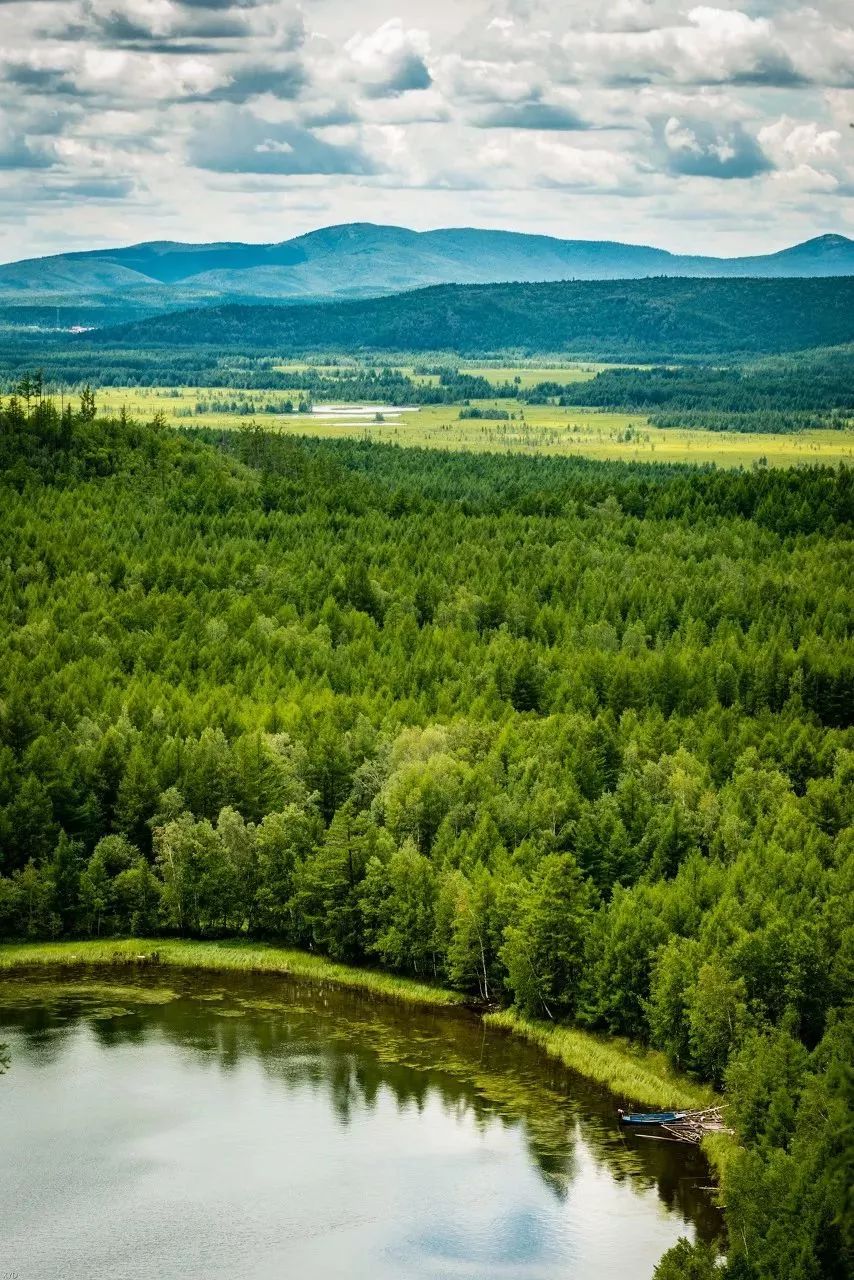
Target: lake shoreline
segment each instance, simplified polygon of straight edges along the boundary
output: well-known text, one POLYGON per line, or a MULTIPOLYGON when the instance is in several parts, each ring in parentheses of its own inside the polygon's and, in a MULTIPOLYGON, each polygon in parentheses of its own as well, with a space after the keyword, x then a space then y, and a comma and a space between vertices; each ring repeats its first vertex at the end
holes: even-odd
POLYGON ((345 965, 305 951, 234 940, 215 942, 168 939, 114 939, 32 943, 0 943, 0 974, 30 967, 76 967, 89 965, 178 968, 214 972, 242 972, 289 976, 371 993, 383 999, 428 1007, 468 1008, 482 1017, 486 1026, 523 1038, 583 1077, 607 1088, 618 1099, 653 1107, 690 1107, 707 1105, 716 1099, 712 1090, 671 1069, 662 1054, 621 1039, 599 1035, 576 1028, 531 1020, 512 1010, 485 1011, 448 988, 376 970, 345 965))
POLYGON ((693 1148, 642 1141, 621 1132, 612 1095, 543 1054, 538 1046, 483 1021, 471 1008, 426 1006, 276 972, 245 968, 190 967, 184 946, 171 951, 169 964, 131 959, 151 952, 129 941, 111 965, 111 947, 66 944, 56 965, 57 947, 0 949, 0 1038, 9 1045, 10 1071, 0 1085, 7 1108, 9 1146, 28 1155, 6 1169, 10 1224, 3 1241, 15 1267, 25 1258, 36 1280, 61 1274, 131 1274, 138 1256, 159 1275, 179 1269, 186 1280, 201 1280, 225 1261, 235 1274, 298 1274, 385 1280, 436 1274, 436 1239, 451 1241, 453 1269, 493 1276, 533 1259, 542 1280, 556 1280, 582 1261, 582 1275, 651 1277, 661 1255, 687 1235, 710 1245, 722 1239, 723 1219, 706 1186, 712 1181, 703 1155, 693 1148), (20 965, 38 949, 43 963, 20 965), (50 1217, 41 1209, 50 1194, 50 1217))

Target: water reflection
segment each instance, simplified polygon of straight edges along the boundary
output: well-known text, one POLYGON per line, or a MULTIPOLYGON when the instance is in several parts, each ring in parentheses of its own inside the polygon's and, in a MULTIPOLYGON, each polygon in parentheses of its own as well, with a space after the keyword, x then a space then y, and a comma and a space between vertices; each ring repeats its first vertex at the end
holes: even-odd
MULTIPOLYGON (((7 1168, 0 1175, 3 1203, 20 1204, 38 1178, 55 1181, 57 1165, 88 1151, 111 1171, 105 1183, 95 1171, 71 1199, 84 1224, 95 1213, 129 1214, 128 1236, 172 1257, 165 1274, 190 1277, 220 1274, 210 1241, 241 1276, 461 1277, 649 1276, 657 1256, 681 1234, 715 1235, 720 1223, 707 1191, 708 1170, 694 1150, 628 1139, 616 1125, 613 1099, 527 1046, 461 1012, 394 1007, 357 994, 263 976, 141 975, 138 983, 101 974, 7 979, 0 987, 0 1028, 13 1049, 14 1068, 0 1086, 0 1113, 27 1158, 18 1177, 7 1168), (175 1217, 173 1202, 189 1184, 199 1192, 185 1219, 175 1217), (52 1135, 40 1122, 46 1105, 63 1118, 52 1135)), ((133 1259, 106 1237, 86 1262, 86 1275, 133 1275, 133 1259)), ((37 1278, 40 1264, 74 1275, 59 1247, 43 1238, 20 1273, 37 1278)), ((21 1241, 40 1226, 25 1207, 13 1227, 21 1241)), ((71 1205, 60 1198, 60 1211, 71 1219, 71 1205)))

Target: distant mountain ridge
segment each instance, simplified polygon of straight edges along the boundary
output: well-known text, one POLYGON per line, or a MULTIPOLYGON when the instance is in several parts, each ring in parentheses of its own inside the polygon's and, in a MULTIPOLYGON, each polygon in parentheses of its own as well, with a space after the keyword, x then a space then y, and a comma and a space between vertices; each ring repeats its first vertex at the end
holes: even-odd
POLYGON ((31 259, 0 266, 0 308, 3 312, 45 309, 60 308, 66 321, 76 312, 80 321, 97 324, 101 310, 113 321, 117 308, 129 318, 185 307, 226 302, 289 302, 378 296, 436 284, 473 284, 632 279, 655 277, 820 277, 854 275, 854 241, 840 235, 823 235, 772 254, 731 258, 675 254, 654 247, 609 241, 571 240, 509 231, 454 228, 420 232, 401 227, 357 223, 328 227, 275 244, 154 242, 31 259))
POLYGON ((662 279, 433 286, 379 298, 336 300, 302 306, 227 304, 162 315, 81 336, 77 349, 110 348, 126 351, 207 347, 238 352, 272 350, 282 355, 302 353, 447 352, 465 355, 505 352, 558 353, 614 359, 775 354, 854 342, 854 277, 817 279, 662 279))

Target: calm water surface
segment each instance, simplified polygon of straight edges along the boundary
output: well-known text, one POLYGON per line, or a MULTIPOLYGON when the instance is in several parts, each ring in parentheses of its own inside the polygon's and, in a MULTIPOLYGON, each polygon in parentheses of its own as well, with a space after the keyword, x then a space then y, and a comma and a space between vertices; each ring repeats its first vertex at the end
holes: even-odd
POLYGON ((0 981, 0 1037, 11 1048, 11 1068, 0 1082, 3 1158, 0 1164, 0 1272, 26 1280, 210 1280, 219 1276, 240 1280, 630 1280, 650 1277, 657 1259, 680 1235, 712 1237, 721 1226, 706 1189, 708 1169, 695 1151, 621 1135, 612 1098, 525 1046, 463 1013, 414 1009, 278 977, 90 972, 73 975, 22 975, 0 981))

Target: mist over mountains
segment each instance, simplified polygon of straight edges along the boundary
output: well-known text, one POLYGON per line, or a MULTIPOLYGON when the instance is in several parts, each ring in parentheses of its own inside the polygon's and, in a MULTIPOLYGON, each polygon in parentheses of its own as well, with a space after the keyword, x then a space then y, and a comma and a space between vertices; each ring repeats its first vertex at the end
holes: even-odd
POLYGON ((299 302, 379 296, 436 284, 474 284, 633 279, 653 277, 768 278, 828 277, 854 274, 854 241, 839 235, 823 235, 773 254, 730 258, 674 254, 658 248, 607 241, 567 240, 515 232, 462 228, 419 232, 400 227, 356 223, 325 228, 276 244, 220 243, 197 245, 162 241, 31 259, 0 266, 0 315, 7 320, 53 326, 110 324, 174 309, 231 302, 299 302))

